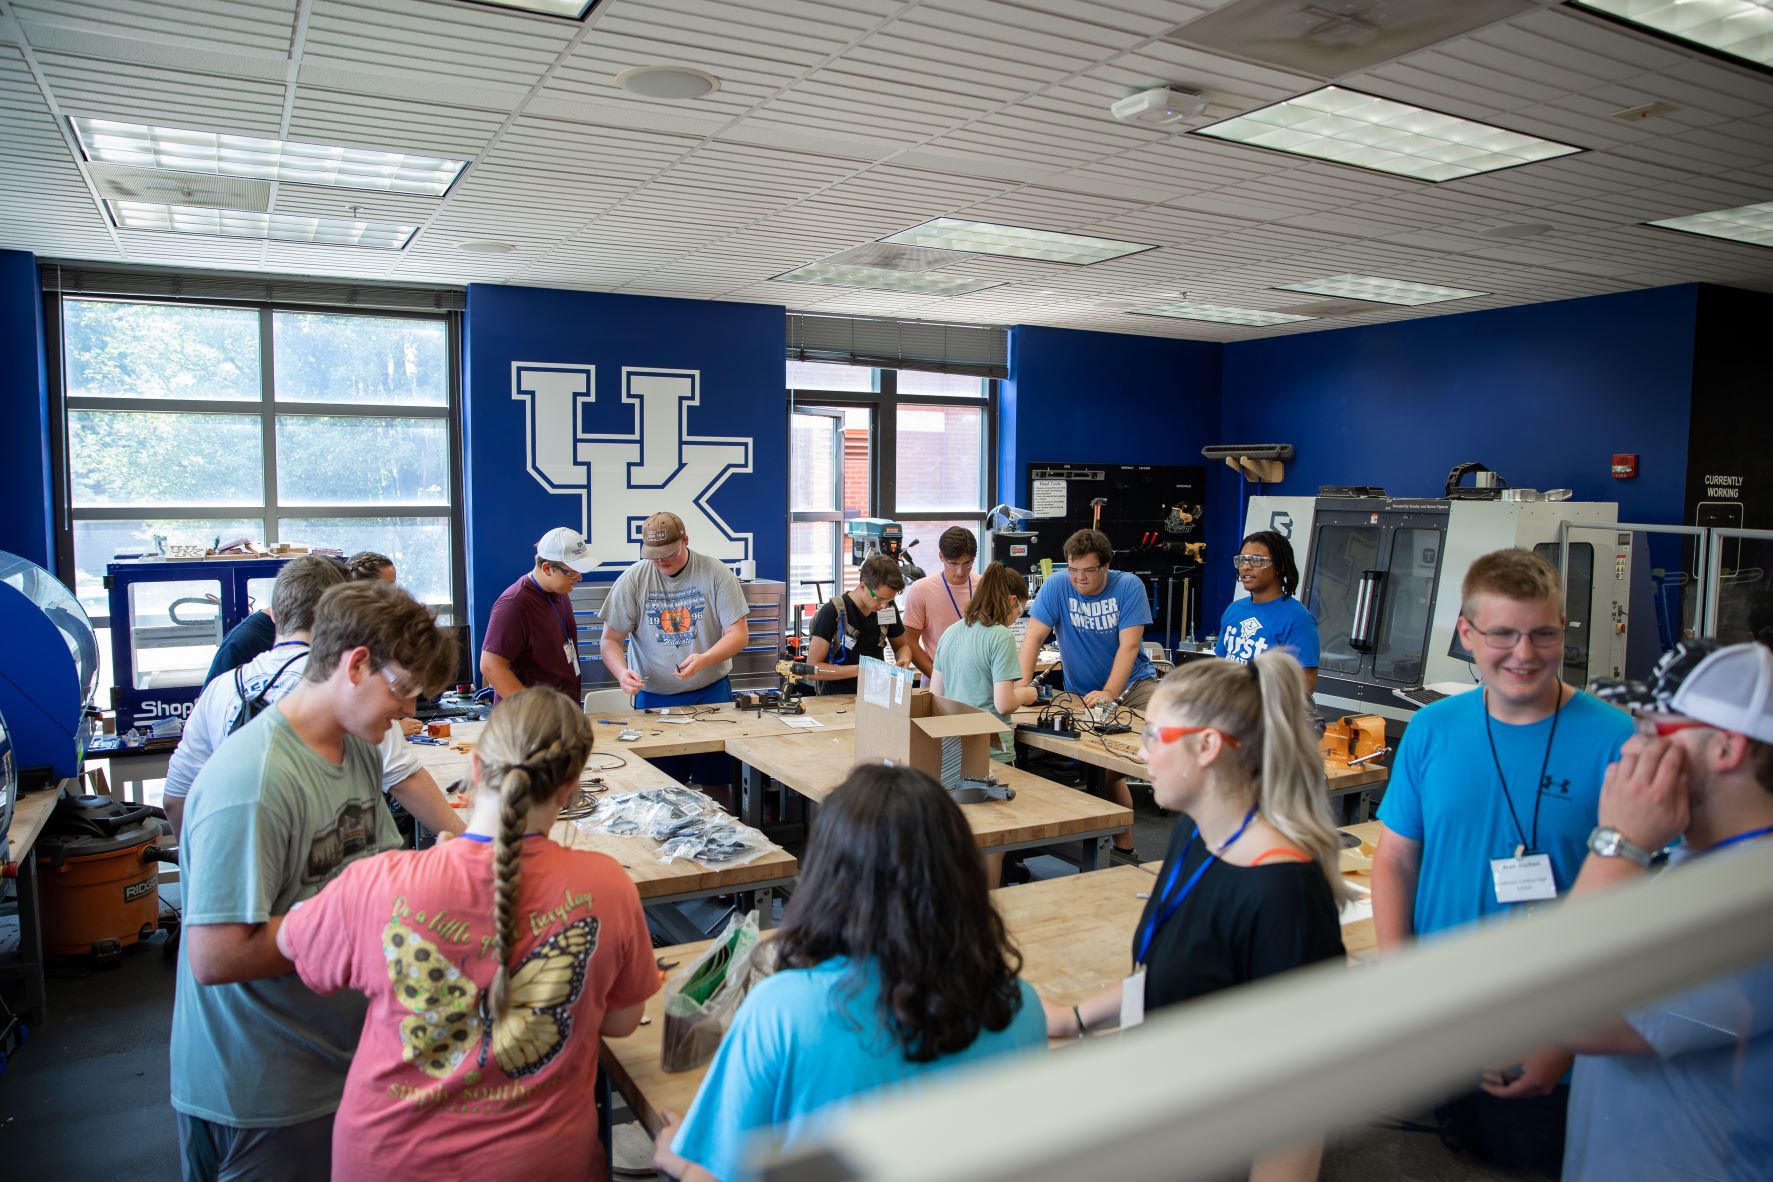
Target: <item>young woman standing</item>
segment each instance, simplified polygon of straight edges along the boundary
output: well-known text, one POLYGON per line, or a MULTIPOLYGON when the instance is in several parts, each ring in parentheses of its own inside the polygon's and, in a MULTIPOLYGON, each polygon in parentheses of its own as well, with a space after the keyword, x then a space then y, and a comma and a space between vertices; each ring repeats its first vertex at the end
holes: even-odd
MULTIPOLYGON (((1019 686, 1021 671, 1015 638, 1008 627, 1021 615, 1028 593, 1024 576, 996 561, 988 565, 964 611, 960 625, 943 631, 933 663, 931 686, 934 693, 996 714, 1008 729, 1011 715, 1019 707, 1033 704, 1037 695, 1032 686, 1019 686)), ((1013 732, 1007 729, 996 736, 993 758, 1006 763, 1014 758, 1013 732)))
MULTIPOLYGON (((1150 701, 1141 749, 1159 805, 1179 812, 1162 872, 1133 935, 1134 989, 1148 1012, 1307 965, 1344 956, 1338 906, 1347 893, 1339 872, 1339 839, 1330 818, 1325 780, 1299 664, 1284 652, 1268 650, 1244 665, 1214 659, 1189 663, 1166 676, 1150 701)), ((1072 1037, 1137 1016, 1123 1011, 1123 987, 1113 987, 1075 1007, 1045 1007, 1052 1037, 1072 1037)), ((1251 1176, 1269 1182, 1316 1178, 1321 1143, 1271 1154, 1257 1162, 1251 1176)))
POLYGON ((354 863, 315 898, 291 911, 276 935, 279 948, 315 993, 351 988, 369 996, 369 1006, 332 1133, 334 1182, 422 1177, 580 1179, 608 1172, 591 1109, 601 1034, 631 1034, 660 980, 635 885, 607 855, 565 849, 546 835, 576 788, 592 746, 592 727, 577 703, 551 688, 535 687, 515 693, 494 708, 469 764, 475 791, 470 825, 462 836, 422 852, 393 852, 354 863))
POLYGON ((1307 695, 1315 692, 1321 646, 1315 617, 1296 597, 1300 577, 1289 540, 1276 531, 1260 531, 1247 536, 1233 562, 1247 598, 1235 599, 1222 614, 1216 655, 1246 665, 1258 654, 1271 649, 1287 649, 1303 669, 1307 695))

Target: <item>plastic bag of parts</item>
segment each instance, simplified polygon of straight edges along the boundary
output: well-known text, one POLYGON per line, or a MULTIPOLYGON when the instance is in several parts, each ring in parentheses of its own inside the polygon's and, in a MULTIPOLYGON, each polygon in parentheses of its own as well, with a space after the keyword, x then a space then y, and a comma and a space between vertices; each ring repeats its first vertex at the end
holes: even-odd
POLYGON ((724 816, 681 819, 653 838, 658 841, 660 861, 668 864, 679 858, 686 858, 710 866, 736 866, 746 864, 777 847, 761 832, 724 816))
POLYGON ((664 1021, 660 1063, 666 1072, 688 1071, 710 1061, 739 1006, 757 978, 758 918, 755 910, 743 916, 734 916, 721 936, 704 951, 673 974, 665 983, 664 1021))
POLYGON ((662 831, 670 824, 688 818, 706 816, 720 811, 718 806, 704 794, 685 788, 669 786, 605 796, 594 815, 577 823, 586 831, 621 836, 651 836, 654 831, 662 831))

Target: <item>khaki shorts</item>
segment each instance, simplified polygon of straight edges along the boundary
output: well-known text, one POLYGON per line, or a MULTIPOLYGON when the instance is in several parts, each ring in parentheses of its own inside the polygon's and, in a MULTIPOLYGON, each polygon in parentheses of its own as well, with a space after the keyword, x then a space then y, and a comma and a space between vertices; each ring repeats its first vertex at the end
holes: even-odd
POLYGON ((1129 689, 1121 705, 1143 715, 1160 680, 1157 676, 1134 683, 1129 689))

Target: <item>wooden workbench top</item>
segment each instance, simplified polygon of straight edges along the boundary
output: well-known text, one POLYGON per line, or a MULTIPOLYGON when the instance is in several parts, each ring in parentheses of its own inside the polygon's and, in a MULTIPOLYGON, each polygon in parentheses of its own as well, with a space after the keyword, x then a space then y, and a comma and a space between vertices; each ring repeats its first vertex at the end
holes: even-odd
POLYGON ((29 852, 54 810, 61 786, 70 782, 63 780, 52 786, 23 793, 16 800, 9 830, 10 847, 6 858, 18 862, 29 852))
MULTIPOLYGON (((1082 834, 1122 828, 1130 824, 1132 811, 1005 764, 992 763, 991 774, 1016 791, 1015 800, 964 805, 962 810, 981 846, 1018 845, 1045 839, 1056 843, 1082 834)), ((844 779, 856 763, 854 734, 853 730, 731 739, 726 745, 727 753, 814 802, 825 799, 844 779)))
MULTIPOLYGON (((1116 867, 991 892, 991 896, 1024 960, 1022 978, 1050 999, 1070 1005, 1120 980, 1130 968, 1131 933, 1145 902, 1138 895, 1151 889, 1151 878, 1133 867, 1116 867)), ((687 1112, 707 1067, 671 1074, 661 1069, 664 997, 662 990, 647 1002, 645 1014, 651 1021, 624 1039, 603 1038, 603 1062, 615 1084, 650 1133, 661 1127, 660 1109, 687 1112)), ((680 965, 689 962, 708 942, 659 949, 659 960, 680 965)))
POLYGON ((633 710, 616 713, 594 711, 590 714, 597 731, 596 743, 599 750, 629 752, 651 758, 721 751, 730 739, 762 735, 787 735, 799 733, 793 724, 800 718, 817 719, 825 729, 849 729, 854 727, 854 697, 847 695, 802 698, 806 714, 799 716, 740 710, 729 703, 680 721, 673 715, 649 714, 633 710), (615 737, 625 729, 640 730, 642 738, 624 743, 615 737))

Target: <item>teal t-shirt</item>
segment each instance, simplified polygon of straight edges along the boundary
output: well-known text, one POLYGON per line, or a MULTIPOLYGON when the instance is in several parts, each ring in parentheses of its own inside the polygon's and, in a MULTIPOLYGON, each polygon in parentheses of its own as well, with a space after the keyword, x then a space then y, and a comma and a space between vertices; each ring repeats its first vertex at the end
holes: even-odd
MULTIPOLYGON (((180 844, 185 926, 264 922, 314 895, 350 862, 400 845, 399 834, 382 798, 380 748, 347 735, 342 763, 335 766, 301 740, 275 704, 223 742, 195 778, 180 844)), ((242 984, 201 985, 190 968, 188 936, 181 944, 171 1042, 171 1100, 176 1110, 205 1120, 239 1128, 282 1127, 336 1111, 365 1015, 365 998, 348 990, 327 997, 311 992, 295 974, 242 984)))
MULTIPOLYGON (((941 637, 931 668, 943 677, 943 696, 991 712, 1008 727, 1009 718, 994 708, 994 686, 997 681, 1019 680, 1022 675, 1014 636, 1007 627, 963 622, 945 629, 941 637)), ((1014 757, 1013 733, 1007 730, 996 736, 994 757, 1004 761, 1014 757)))
POLYGON ((882 1026, 878 1008, 878 988, 872 977, 864 976, 852 996, 848 958, 836 958, 813 968, 781 971, 759 983, 742 1004, 718 1050, 674 1143, 673 1150, 726 1182, 738 1182, 755 1177, 740 1166, 752 1136, 770 1130, 776 1146, 785 1147, 808 1140, 857 1097, 867 1093, 911 1087, 932 1072, 1047 1046, 1043 1008, 1031 985, 1020 983, 1021 1006, 1004 1031, 984 1031, 962 1052, 927 1063, 909 1062, 882 1026))
POLYGON ((1490 720, 1496 750, 1493 758, 1484 722, 1483 690, 1475 689, 1424 707, 1413 716, 1402 738, 1377 816, 1389 830, 1422 846, 1414 918, 1414 932, 1423 937, 1517 910, 1524 905, 1496 901, 1490 860, 1512 857, 1518 845, 1529 844, 1550 856, 1558 894, 1570 890, 1587 852, 1587 838, 1596 824, 1603 773, 1633 732, 1632 720, 1623 712, 1579 690, 1562 707, 1553 741, 1551 717, 1523 726, 1490 720), (1506 794, 1497 770, 1499 763, 1506 779, 1506 794))

